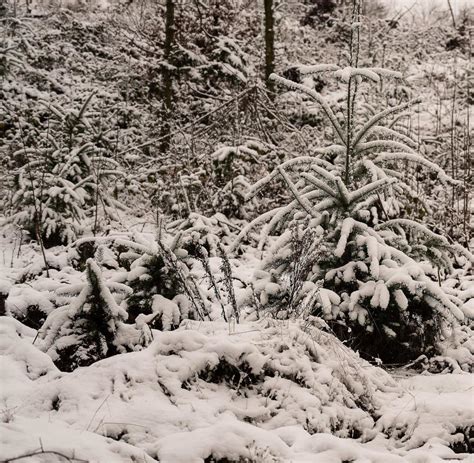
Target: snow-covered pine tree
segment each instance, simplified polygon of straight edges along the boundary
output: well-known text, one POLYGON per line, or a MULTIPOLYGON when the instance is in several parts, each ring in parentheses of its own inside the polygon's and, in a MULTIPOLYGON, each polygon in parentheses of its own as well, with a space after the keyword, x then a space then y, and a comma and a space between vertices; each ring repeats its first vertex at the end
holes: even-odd
POLYGON ((234 227, 224 214, 218 213, 209 217, 193 212, 185 219, 177 220, 169 224, 168 231, 179 236, 179 247, 186 251, 187 255, 191 257, 197 257, 200 253, 199 248, 204 247, 208 256, 215 256, 219 255, 219 246, 222 244, 227 245, 231 243, 233 238, 232 227, 234 227))
POLYGON ((246 214, 243 207, 245 199, 245 193, 250 185, 248 179, 248 173, 253 167, 259 163, 258 159, 260 144, 252 141, 248 141, 240 146, 223 146, 218 148, 211 156, 213 167, 212 171, 217 189, 212 202, 215 209, 228 217, 244 218, 246 214))
POLYGON ((85 277, 86 281, 78 285, 72 285, 57 291, 58 302, 61 306, 50 313, 39 332, 39 348, 49 354, 60 370, 65 371, 71 371, 80 366, 87 366, 101 359, 136 348, 141 342, 141 332, 131 325, 126 325, 127 313, 122 304, 125 297, 131 293, 131 289, 127 286, 118 282, 105 281, 99 266, 93 259, 89 259, 86 264, 85 277))
MULTIPOLYGON (((261 306, 271 308, 276 316, 292 316, 303 313, 322 316, 340 337, 348 341, 365 355, 379 357, 386 361, 404 361, 436 348, 437 340, 449 326, 463 320, 462 302, 454 296, 443 291, 439 284, 440 268, 448 262, 447 253, 456 253, 460 250, 419 223, 396 220, 402 203, 415 194, 405 166, 413 164, 433 171, 440 182, 453 182, 443 170, 420 155, 415 141, 395 129, 395 122, 413 105, 412 101, 371 114, 365 111, 360 98, 369 83, 378 83, 381 79, 402 77, 399 73, 384 69, 362 67, 359 63, 358 37, 360 24, 358 2, 354 2, 348 67, 343 68, 333 65, 297 66, 282 76, 272 75, 273 80, 289 90, 301 92, 319 105, 331 125, 335 143, 308 156, 297 156, 281 164, 270 174, 255 184, 246 197, 251 199, 271 182, 280 179, 286 187, 290 198, 288 203, 261 215, 243 229, 231 249, 235 249, 239 242, 255 226, 265 224, 260 236, 260 249, 264 246, 270 234, 283 233, 263 267, 256 275, 255 289, 261 306), (332 104, 311 87, 311 76, 322 73, 331 73, 344 83, 346 97, 342 105, 332 104), (302 266, 302 255, 293 242, 289 227, 313 229, 314 238, 303 258, 312 260, 297 275, 302 281, 297 288, 298 294, 293 294, 295 268, 302 266), (399 230, 408 227, 418 232, 417 240, 399 230), (275 312, 275 301, 282 302, 275 312)), ((464 249, 463 254, 472 262, 473 256, 464 249)))
MULTIPOLYGON (((215 210, 229 218, 246 219, 258 205, 255 201, 252 205, 245 203, 245 197, 253 179, 258 178, 259 173, 268 172, 276 161, 271 157, 275 155, 273 145, 250 137, 238 145, 234 145, 222 143, 210 156, 211 163, 209 167, 210 171, 211 186, 213 187, 212 196, 212 205, 215 210)), ((260 92, 255 92, 255 101, 263 98, 260 92)))
POLYGON ((208 312, 198 286, 190 273, 187 250, 179 247, 181 233, 179 233, 171 243, 165 243, 161 236, 154 240, 148 240, 136 233, 133 240, 116 239, 115 245, 126 250, 119 255, 119 261, 130 269, 127 278, 127 285, 132 288, 132 292, 126 299, 128 318, 128 322, 135 322, 142 314, 147 317, 139 319, 157 329, 169 330, 176 328, 183 319, 208 319, 208 312))
POLYGON ((66 110, 58 106, 43 102, 49 113, 50 120, 47 128, 40 132, 40 136, 31 144, 24 138, 24 146, 12 155, 19 166, 15 179, 13 196, 11 200, 11 214, 8 220, 28 231, 32 237, 42 240, 46 247, 74 241, 83 229, 86 218, 92 221, 91 227, 97 232, 100 212, 108 218, 117 218, 116 212, 123 207, 112 195, 105 181, 123 175, 117 162, 109 156, 106 149, 100 146, 98 133, 94 131, 93 122, 89 120, 87 111, 93 96, 91 93, 79 110, 66 110))

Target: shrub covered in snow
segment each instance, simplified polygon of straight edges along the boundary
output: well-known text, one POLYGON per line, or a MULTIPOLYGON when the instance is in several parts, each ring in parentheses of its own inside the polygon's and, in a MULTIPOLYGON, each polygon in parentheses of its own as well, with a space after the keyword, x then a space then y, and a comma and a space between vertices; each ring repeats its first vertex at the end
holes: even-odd
POLYGON ((130 325, 126 325, 127 314, 124 308, 116 302, 116 297, 122 300, 130 292, 130 288, 123 284, 111 282, 106 283, 98 266, 93 260, 89 258, 85 272, 86 283, 71 286, 57 290, 59 296, 63 297, 63 305, 51 312, 39 332, 39 344, 41 349, 49 354, 60 370, 71 371, 80 366, 85 366, 103 358, 132 349, 141 342, 141 332, 130 325))
POLYGON ((196 257, 199 253, 199 248, 204 247, 209 256, 215 256, 219 254, 219 249, 220 245, 230 244, 233 238, 232 231, 235 227, 224 214, 218 213, 210 217, 206 217, 197 213, 192 213, 185 219, 178 220, 170 224, 168 228, 170 232, 176 233, 177 238, 175 240, 176 244, 187 252, 191 256, 196 257))
MULTIPOLYGON (((148 457, 171 463, 196 461, 201 462, 216 459, 262 461, 252 455, 266 452, 277 461, 291 459, 292 429, 307 437, 314 433, 332 432, 341 437, 368 435, 374 427, 376 410, 380 405, 376 396, 381 391, 396 392, 395 385, 386 373, 367 364, 330 334, 322 331, 311 323, 290 323, 270 320, 240 325, 235 332, 229 332, 228 324, 215 322, 186 322, 177 330, 160 334, 146 350, 113 357, 67 374, 59 375, 45 357, 26 341, 15 337, 9 324, 0 320, 0 329, 14 339, 15 348, 3 350, 11 364, 30 362, 30 379, 10 397, 10 405, 15 406, 34 385, 35 393, 20 410, 16 422, 19 427, 24 419, 37 419, 32 414, 37 407, 46 415, 51 413, 52 421, 69 422, 73 415, 77 432, 89 431, 142 448, 148 457), (38 377, 32 374, 41 368, 49 373, 47 380, 32 381, 38 377), (104 400, 108 404, 96 415, 92 415, 104 400), (177 439, 186 441, 186 445, 177 445, 177 439)), ((82 450, 78 448, 76 456, 81 458, 82 450)), ((66 428, 72 433, 74 426, 66 428)))
POLYGON ((3 44, 0 49, 0 459, 6 461, 88 462, 233 463, 434 463, 470 460, 473 444, 474 293, 471 254, 456 244, 470 247, 470 86, 467 14, 448 16, 419 26, 413 9, 387 21, 374 15, 378 0, 265 1, 265 36, 262 32, 262 2, 243 0, 97 2, 108 11, 97 11, 94 3, 8 2, 0 1, 3 44), (275 65, 283 72, 263 81, 263 38, 269 39, 268 14, 273 13, 275 65), (338 65, 302 65, 310 57, 318 64, 330 59, 338 65))
POLYGON ((208 314, 202 295, 190 271, 187 261, 187 250, 179 248, 176 238, 169 246, 160 238, 148 240, 137 234, 134 241, 117 239, 115 244, 126 251, 119 254, 119 260, 130 269, 127 276, 127 284, 132 290, 130 294, 126 299, 129 322, 135 321, 140 315, 145 315, 139 319, 159 329, 169 329, 176 328, 182 320, 187 318, 204 320, 208 314))
POLYGON ((383 69, 357 67, 357 51, 351 50, 350 66, 342 69, 332 65, 301 66, 297 75, 309 76, 323 72, 333 72, 346 86, 346 109, 331 106, 319 93, 304 84, 276 76, 272 78, 292 90, 298 90, 315 101, 326 115, 335 137, 335 144, 318 151, 316 156, 299 156, 283 163, 269 175, 255 184, 247 197, 252 197, 277 178, 287 187, 291 201, 258 217, 241 232, 236 243, 259 223, 266 223, 261 234, 261 249, 271 233, 282 232, 290 226, 299 231, 294 235, 287 231, 276 244, 274 253, 265 264, 263 272, 258 272, 255 286, 262 305, 279 317, 312 313, 324 317, 335 332, 366 356, 381 357, 384 361, 397 362, 415 358, 422 353, 436 352, 436 344, 447 327, 463 320, 462 301, 442 289, 438 283, 444 269, 452 271, 450 256, 459 252, 472 262, 474 257, 467 251, 452 245, 443 237, 435 234, 422 225, 407 219, 389 220, 394 212, 400 213, 401 198, 411 195, 413 178, 400 176, 396 166, 411 163, 433 170, 442 182, 452 181, 440 168, 417 153, 412 139, 394 129, 396 115, 410 107, 412 101, 368 116, 358 107, 360 94, 367 81, 378 82, 383 78, 400 78, 400 74, 383 69))
POLYGON ((119 165, 110 155, 100 141, 100 133, 95 133, 94 120, 89 120, 88 107, 94 95, 92 93, 79 109, 69 111, 42 101, 47 115, 42 115, 48 123, 35 122, 38 126, 31 130, 39 133, 32 139, 30 134, 23 138, 23 145, 12 156, 18 169, 15 177, 9 221, 18 225, 30 233, 32 237, 43 242, 46 247, 72 242, 76 239, 84 229, 85 221, 93 217, 93 231, 97 231, 100 223, 99 212, 103 212, 106 217, 116 217, 116 210, 123 207, 112 195, 104 180, 122 175, 119 165))
POLYGON ((386 362, 404 362, 418 357, 421 353, 434 354, 438 352, 437 343, 443 335, 448 336, 447 327, 464 320, 461 301, 455 296, 447 294, 433 279, 437 272, 428 262, 419 263, 399 250, 389 245, 377 231, 361 222, 346 218, 333 229, 328 223, 318 225, 308 242, 307 231, 295 236, 286 231, 274 246, 274 252, 256 275, 255 289, 259 295, 260 303, 278 317, 313 314, 323 317, 335 332, 366 356, 382 358, 386 362), (307 244, 306 249, 300 250, 299 242, 307 244))

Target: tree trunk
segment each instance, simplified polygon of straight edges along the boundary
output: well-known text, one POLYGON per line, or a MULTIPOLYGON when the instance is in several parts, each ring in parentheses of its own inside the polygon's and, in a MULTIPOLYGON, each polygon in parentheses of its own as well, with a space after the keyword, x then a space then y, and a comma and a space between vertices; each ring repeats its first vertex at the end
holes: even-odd
POLYGON ((166 15, 165 32, 164 55, 164 60, 166 64, 163 70, 163 87, 164 107, 169 112, 172 108, 173 101, 172 86, 172 72, 170 68, 171 64, 171 55, 174 42, 175 32, 175 0, 166 0, 166 15))
POLYGON ((0 316, 5 316, 6 314, 6 300, 8 296, 8 289, 4 289, 3 292, 0 288, 0 316))
POLYGON ((175 39, 175 0, 166 0, 165 42, 164 45, 164 59, 165 63, 162 74, 163 96, 163 117, 162 132, 161 136, 165 137, 161 144, 161 151, 168 151, 170 141, 171 121, 173 105, 174 101, 173 88, 172 52, 175 39))
POLYGON ((269 80, 269 76, 274 72, 274 42, 275 36, 274 27, 273 0, 264 0, 265 20, 264 26, 265 30, 265 79, 267 87, 270 92, 273 92, 274 88, 273 82, 269 80))

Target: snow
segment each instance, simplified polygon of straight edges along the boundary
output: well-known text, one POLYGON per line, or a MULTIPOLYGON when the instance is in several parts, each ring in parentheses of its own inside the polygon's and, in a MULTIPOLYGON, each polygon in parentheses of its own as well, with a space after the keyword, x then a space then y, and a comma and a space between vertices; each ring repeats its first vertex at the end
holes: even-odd
POLYGON ((21 461, 34 462, 44 462, 59 463, 65 461, 65 457, 73 461, 86 461, 90 463, 102 463, 106 462, 121 463, 128 463, 132 461, 140 461, 152 463, 156 461, 140 449, 126 443, 117 441, 90 431, 72 429, 68 423, 57 420, 53 422, 46 417, 40 418, 29 418, 19 417, 10 423, 1 424, 3 434, 1 438, 3 457, 11 459, 32 452, 44 451, 44 455, 40 455, 27 459, 22 457, 21 461), (3 444, 8 442, 8 448, 3 444))
POLYGON ((34 331, 7 317, 1 317, 0 322, 2 333, 2 374, 9 379, 1 389, 5 405, 1 436, 2 457, 10 458, 40 448, 96 462, 117 461, 203 462, 207 457, 232 459, 253 458, 257 461, 330 462, 354 461, 387 462, 414 462, 469 461, 468 455, 455 453, 446 446, 460 438, 454 431, 474 425, 472 397, 473 374, 407 375, 394 382, 387 373, 362 361, 328 333, 293 323, 268 321, 238 326, 231 333, 225 323, 186 322, 175 332, 155 332, 155 339, 148 348, 140 352, 119 355, 69 373, 60 373, 46 354, 40 352, 31 344, 34 331), (234 365, 216 381, 211 373, 221 366, 234 365), (349 440, 348 431, 358 428, 362 438, 349 440))
POLYGON ((158 294, 158 295, 153 296, 152 310, 153 312, 152 316, 161 315, 162 324, 164 330, 170 330, 172 326, 176 326, 179 325, 180 319, 180 310, 178 305, 174 302, 158 294))
POLYGON ((160 462, 427 463, 473 461, 474 403, 474 285, 469 227, 468 105, 469 95, 467 17, 437 16, 426 29, 406 12, 391 22, 369 13, 351 20, 337 11, 322 21, 312 2, 274 2, 277 72, 263 81, 260 12, 255 2, 176 2, 176 37, 171 39, 172 54, 163 51, 170 4, 156 10, 153 2, 67 1, 58 6, 47 2, 24 15, 22 3, 0 5, 8 39, 0 54, 3 67, 0 105, 7 117, 0 125, 0 152, 5 153, 0 166, 0 459, 5 462, 160 462), (161 107, 162 70, 168 74, 172 104, 161 107))
POLYGON ((345 250, 349 236, 353 229, 355 222, 352 218, 348 218, 343 221, 343 223, 341 228, 341 232, 338 244, 334 252, 335 256, 341 257, 345 250))
POLYGON ((474 298, 470 298, 467 302, 465 302, 461 308, 464 313, 465 317, 469 319, 474 319, 474 298))
POLYGON ((463 429, 468 429, 474 425, 474 402, 472 398, 472 392, 474 385, 474 375, 463 373, 458 374, 436 375, 420 375, 401 380, 401 386, 405 394, 385 403, 381 411, 382 416, 377 425, 378 429, 385 431, 398 432, 404 432, 404 444, 407 449, 415 449, 426 443, 428 435, 433 442, 453 442, 461 437, 457 434, 463 429))

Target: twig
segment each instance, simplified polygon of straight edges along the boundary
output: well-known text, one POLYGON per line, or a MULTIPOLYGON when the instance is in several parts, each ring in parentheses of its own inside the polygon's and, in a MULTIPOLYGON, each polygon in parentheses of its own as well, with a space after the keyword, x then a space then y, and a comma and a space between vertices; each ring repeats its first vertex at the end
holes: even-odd
MULTIPOLYGON (((220 111, 235 101, 241 98, 251 92, 255 90, 258 86, 252 86, 237 95, 224 103, 213 110, 205 114, 196 120, 186 125, 182 130, 186 130, 198 124, 213 114, 220 111)), ((146 147, 157 143, 166 139, 172 136, 173 132, 166 133, 167 134, 149 141, 142 144, 131 147, 119 153, 118 153, 117 157, 120 157, 125 154, 131 151, 146 147)))
POLYGON ((92 422, 99 411, 106 402, 107 400, 110 396, 110 394, 108 394, 104 399, 97 409, 96 410, 93 415, 86 428, 86 431, 88 431, 90 426, 92 423, 92 422))
POLYGON ((47 455, 47 454, 59 456, 59 457, 63 458, 69 462, 78 462, 89 463, 89 460, 80 459, 75 457, 70 457, 58 451, 52 451, 54 450, 47 451, 43 449, 38 450, 15 457, 9 458, 5 460, 1 460, 0 463, 8 463, 31 457, 38 455, 47 455))

